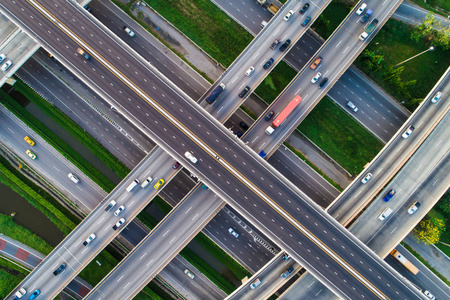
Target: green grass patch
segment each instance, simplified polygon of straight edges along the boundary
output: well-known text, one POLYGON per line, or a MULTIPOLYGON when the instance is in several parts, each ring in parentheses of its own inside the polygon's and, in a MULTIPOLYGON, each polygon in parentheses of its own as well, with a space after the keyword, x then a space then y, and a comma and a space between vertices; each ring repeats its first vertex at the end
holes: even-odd
POLYGON ((13 217, 0 214, 0 232, 7 236, 20 242, 46 255, 47 255, 54 249, 50 245, 41 238, 29 230, 24 227, 19 225, 14 222, 13 217))
POLYGON ((344 19, 348 15, 352 8, 352 7, 345 3, 340 2, 332 1, 314 23, 312 26, 315 32, 319 34, 322 38, 327 39, 335 30, 344 19))
POLYGON ((447 18, 450 13, 450 1, 448 0, 426 0, 428 1, 422 0, 410 0, 410 1, 419 6, 426 9, 427 10, 437 13, 447 18))
POLYGON ((20 195, 40 211, 48 218, 66 235, 79 223, 79 220, 74 216, 63 206, 55 199, 43 189, 39 187, 13 167, 3 156, 0 156, 0 182, 10 187, 14 191, 20 195))
POLYGON ((81 271, 79 275, 89 283, 94 286, 98 284, 118 263, 119 261, 110 254, 107 251, 103 250, 81 271), (101 265, 97 264, 98 261, 101 265))
POLYGON ((308 115, 299 126, 298 129, 303 133, 319 147, 342 166, 350 173, 355 175, 361 172, 364 166, 373 159, 383 146, 383 144, 351 117, 328 97, 324 97, 308 115))
POLYGON ((117 174, 122 179, 126 177, 130 171, 129 169, 95 139, 84 131, 81 127, 59 109, 48 102, 21 81, 19 79, 14 85, 15 90, 19 92, 43 111, 48 116, 85 146, 98 158, 107 166, 117 174))
POLYGON ((259 95, 263 100, 269 104, 273 102, 279 95, 282 90, 288 85, 297 74, 298 73, 287 64, 283 61, 281 61, 255 90, 255 93, 259 95))
POLYGON ((153 0, 147 2, 156 10, 182 32, 185 34, 204 50, 225 66, 229 66, 234 60, 252 40, 253 36, 246 31, 237 23, 220 10, 215 4, 208 0, 153 0))
POLYGON ((427 215, 431 218, 439 218, 445 222, 445 231, 441 232, 440 243, 434 244, 448 256, 450 257, 450 212, 445 212, 440 205, 444 201, 449 201, 450 196, 450 192, 446 192, 439 201, 427 215))
POLYGON ((287 142, 282 143, 299 157, 302 160, 319 174, 324 178, 332 185, 338 190, 342 192, 344 190, 343 189, 340 185, 336 183, 324 173, 316 166, 311 162, 299 151, 287 142))
POLYGON ((86 175, 99 185, 103 189, 108 192, 109 192, 116 186, 96 169, 66 143, 63 141, 47 127, 26 110, 10 96, 0 89, 0 102, 12 112, 28 126, 45 140, 54 148, 70 161, 86 175))
POLYGON ((450 286, 450 282, 446 277, 442 275, 435 269, 424 259, 421 257, 419 253, 418 253, 411 247, 407 244, 403 242, 401 242, 402 246, 403 246, 413 255, 420 261, 431 271, 444 282, 449 286, 450 286))
POLYGON ((5 259, 0 256, 0 299, 6 299, 6 296, 24 279, 29 272, 5 259))
MULTIPOLYGON (((430 47, 422 42, 417 43, 411 40, 412 27, 399 21, 390 18, 388 21, 368 46, 366 49, 374 54, 383 56, 384 60, 382 64, 386 66, 393 66, 429 48, 430 47)), ((416 83, 406 88, 406 91, 414 98, 423 99, 429 92, 446 70, 450 64, 450 50, 444 51, 439 46, 433 51, 427 52, 401 65, 405 68, 401 75, 402 82, 406 82, 412 80, 416 80, 416 83)), ((368 59, 361 56, 354 63, 385 90, 386 90, 398 100, 408 102, 404 105, 413 111, 421 101, 415 101, 408 105, 409 98, 397 88, 389 85, 384 79, 385 71, 373 71, 367 64, 368 59)))
POLYGON ((245 106, 243 105, 241 106, 240 107, 241 111, 242 110, 254 120, 255 120, 259 117, 249 109, 245 106))

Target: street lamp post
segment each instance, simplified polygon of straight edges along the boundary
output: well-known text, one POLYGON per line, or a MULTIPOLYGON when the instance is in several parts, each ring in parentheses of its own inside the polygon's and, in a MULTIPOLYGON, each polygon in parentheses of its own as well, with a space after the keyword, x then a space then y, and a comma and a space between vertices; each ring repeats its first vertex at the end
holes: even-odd
POLYGON ((434 46, 432 46, 430 47, 426 50, 422 52, 407 59, 393 66, 396 67, 408 61, 425 53, 429 51, 430 51, 434 50, 434 46))

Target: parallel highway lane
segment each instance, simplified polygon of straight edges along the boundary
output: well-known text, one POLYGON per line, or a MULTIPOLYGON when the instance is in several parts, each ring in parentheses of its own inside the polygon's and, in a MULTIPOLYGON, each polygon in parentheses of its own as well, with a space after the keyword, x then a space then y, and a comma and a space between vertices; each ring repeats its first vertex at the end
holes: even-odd
MULTIPOLYGON (((180 135, 179 129, 184 127, 192 133, 200 128, 208 128, 205 138, 205 143, 209 145, 210 149, 222 158, 222 162, 229 161, 230 165, 241 166, 239 171, 249 180, 264 185, 268 197, 274 199, 284 196, 278 203, 290 211, 290 201, 287 196, 298 197, 295 192, 277 179, 275 170, 268 170, 260 165, 260 161, 250 153, 248 153, 240 143, 233 143, 234 138, 229 136, 227 132, 223 132, 219 126, 204 116, 189 102, 181 102, 181 107, 170 108, 178 103, 166 100, 160 103, 164 108, 177 114, 176 118, 186 125, 177 127, 165 119, 158 118, 158 127, 163 128, 166 137, 173 137, 165 141, 158 138, 159 142, 174 153, 182 153, 186 150, 185 145, 189 145, 189 150, 194 151, 194 155, 204 153, 198 146, 193 144, 190 140, 192 136, 180 135), (239 157, 234 153, 234 148, 240 148, 239 157), (267 190, 266 177, 270 186, 274 188, 267 190)), ((297 247, 298 239, 286 232, 286 228, 293 232, 298 232, 298 227, 293 228, 291 224, 287 223, 285 217, 278 214, 273 215, 273 208, 259 198, 255 198, 254 189, 250 190, 239 178, 228 176, 229 170, 223 168, 223 164, 214 170, 208 163, 212 163, 215 167, 218 165, 214 158, 208 157, 199 157, 206 162, 198 163, 199 169, 212 185, 211 179, 219 183, 223 183, 222 174, 227 175, 226 180, 234 188, 227 188, 228 196, 224 192, 220 195, 227 198, 231 197, 241 201, 242 197, 248 199, 253 198, 254 203, 249 203, 245 199, 241 204, 229 199, 229 201, 250 217, 250 210, 258 216, 258 222, 255 217, 251 217, 256 223, 270 231, 263 223, 268 224, 279 223, 281 228, 273 228, 272 236, 282 244, 280 238, 298 250, 294 255, 300 258, 299 254, 302 249, 297 247), (261 216, 261 211, 269 211, 271 216, 261 216), (250 197, 242 193, 247 192, 250 197), (254 206, 259 207, 255 211, 254 206)), ((305 204, 301 211, 306 212, 308 216, 301 215, 294 211, 293 217, 299 220, 308 218, 314 223, 304 224, 316 233, 318 238, 331 241, 331 237, 327 235, 329 231, 334 239, 342 246, 334 249, 341 257, 347 257, 349 252, 358 253, 357 257, 364 257, 367 252, 357 241, 350 242, 350 238, 346 232, 342 231, 333 220, 323 220, 324 213, 308 203, 305 204), (323 229, 318 231, 313 224, 323 229), (325 222, 326 228, 319 224, 325 222)), ((303 252, 305 259, 311 262, 319 263, 321 271, 333 279, 336 283, 334 289, 343 296, 337 285, 342 286, 354 285, 354 289, 347 289, 347 296, 359 297, 363 295, 370 297, 374 296, 359 280, 336 265, 334 260, 328 256, 314 257, 314 254, 309 257, 303 252), (335 269, 341 278, 336 278, 333 271, 326 268, 335 269)), ((130 92, 128 88, 116 80, 103 83, 101 78, 108 79, 115 79, 105 71, 98 65, 98 69, 92 69, 86 65, 79 68, 102 74, 95 78, 91 77, 91 80, 95 81, 110 94, 125 95, 122 99, 129 99, 130 104, 126 101, 122 104, 133 111, 135 116, 142 120, 159 116, 152 111, 143 109, 146 105, 143 101, 130 94, 132 98, 126 97, 130 92)), ((33 23, 41 35, 46 35, 50 40, 65 41, 59 50, 67 57, 73 55, 76 45, 50 24, 50 29, 39 30, 39 26, 48 26, 47 21, 33 11, 22 10, 14 1, 12 5, 8 5, 8 9, 13 10, 16 15, 22 15, 21 19, 33 23), (30 18, 23 17, 24 13, 34 17, 30 18), (57 39, 52 33, 58 35, 57 39)), ((68 14, 72 16, 69 23, 76 26, 71 28, 74 32, 78 32, 88 39, 88 43, 92 45, 107 41, 94 40, 94 34, 82 33, 90 26, 84 19, 75 19, 75 13, 69 10, 68 14)), ((102 44, 102 52, 113 64, 130 67, 136 64, 126 55, 112 53, 113 49, 120 52, 121 48, 112 49, 102 44), (120 64, 116 64, 119 59, 120 64)), ((412 297, 409 290, 397 280, 385 273, 381 278, 387 276, 384 280, 392 286, 383 291, 389 294, 398 292, 405 298, 412 297)), ((149 92, 157 88, 147 86, 148 80, 137 71, 133 72, 130 78, 137 86, 145 86, 149 92)), ((374 282, 378 281, 378 274, 372 275, 376 268, 385 268, 380 266, 360 270, 368 280, 374 282)), ((160 97, 180 101, 178 95, 163 85, 160 97)), ((317 249, 310 239, 300 236, 303 245, 320 252, 324 249, 317 249)), ((351 263, 357 266, 361 263, 359 259, 351 259, 351 263)), ((379 264, 378 258, 372 258, 376 261, 365 260, 369 265, 373 263, 379 264)), ((221 191, 218 185, 214 185, 216 193, 221 191)), ((311 270, 314 267, 302 259, 311 270)), ((89 63, 94 66, 93 60, 89 63)), ((91 33, 95 28, 90 28, 91 33)), ((318 273, 317 268, 314 273, 318 273)), ((71 8, 65 7, 64 10, 71 8)))

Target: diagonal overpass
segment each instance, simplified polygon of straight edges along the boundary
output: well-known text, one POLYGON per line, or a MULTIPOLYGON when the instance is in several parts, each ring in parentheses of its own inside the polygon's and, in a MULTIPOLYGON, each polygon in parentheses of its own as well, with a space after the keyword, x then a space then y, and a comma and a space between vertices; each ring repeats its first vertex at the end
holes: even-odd
MULTIPOLYGON (((258 212, 267 210, 272 213, 275 208, 278 214, 272 215, 272 223, 284 224, 282 228, 271 227, 273 236, 277 236, 278 241, 283 234, 279 231, 289 227, 293 233, 302 229, 304 243, 309 243, 312 248, 330 253, 324 245, 320 243, 318 239, 324 238, 323 232, 318 232, 313 224, 301 224, 297 222, 305 216, 295 212, 290 215, 286 210, 288 203, 276 203, 271 200, 279 197, 282 190, 285 194, 285 201, 290 197, 295 198, 300 197, 300 192, 278 180, 276 171, 261 167, 261 162, 253 155, 247 152, 242 144, 235 141, 214 122, 203 115, 198 114, 198 108, 194 107, 190 102, 180 98, 180 94, 169 88, 163 88, 163 98, 176 99, 183 104, 182 114, 170 106, 175 106, 177 102, 164 101, 157 103, 147 96, 149 91, 154 92, 146 83, 148 79, 154 78, 140 76, 137 70, 130 72, 127 68, 139 66, 134 64, 129 65, 127 55, 113 56, 122 51, 116 49, 111 55, 107 51, 113 51, 109 48, 92 55, 101 62, 103 66, 96 65, 93 60, 90 64, 97 68, 82 66, 78 68, 99 74, 101 79, 91 77, 92 82, 110 94, 114 93, 124 97, 126 103, 121 103, 128 109, 133 109, 134 121, 144 128, 146 126, 137 120, 154 120, 158 123, 158 127, 163 128, 168 138, 171 134, 173 139, 165 140, 155 136, 156 140, 167 149, 178 152, 188 145, 192 152, 210 156, 203 157, 204 162, 198 167, 190 167, 206 178, 205 181, 214 186, 214 190, 220 194, 247 216, 256 221, 248 212, 254 210, 246 201, 239 203, 232 198, 238 199, 243 197, 259 207, 258 212), (233 175, 225 177, 234 190, 227 188, 227 193, 223 192, 213 180, 218 183, 224 180, 219 178, 228 173, 233 175), (203 127, 207 135, 213 134, 213 139, 206 136, 205 141, 192 133, 199 129, 195 127, 203 127), (145 104, 143 97, 158 112, 143 109, 145 104), (213 172, 201 166, 210 163, 216 167, 213 172), (265 179, 274 184, 272 189, 267 190, 265 179), (230 149, 239 149, 240 159, 235 156, 230 149), (309 234, 308 230, 314 230, 319 237, 309 234), (258 170, 258 177, 253 175, 254 169, 258 170), (244 168, 240 166, 243 162, 249 164, 244 168), (130 78, 123 76, 124 72, 129 74, 130 78), (133 93, 137 94, 142 98, 138 99, 133 93), (101 68, 108 67, 106 72, 101 68), (286 223, 286 217, 291 221, 286 223), (117 64, 114 68, 111 63, 117 64), (108 61, 103 57, 108 57, 108 61), (101 81, 106 80, 106 84, 101 81), (180 129, 183 134, 179 134, 180 129), (312 240, 316 242, 311 244, 312 240)), ((356 253, 362 251, 361 258, 368 254, 358 242, 353 240, 331 220, 327 220, 321 211, 316 210, 310 203, 305 202, 303 208, 309 218, 315 219, 320 223, 325 221, 326 227, 333 235, 345 241, 346 247, 352 248, 356 253)), ((357 287, 357 294, 371 288, 367 281, 359 277, 358 283, 354 280, 357 273, 345 266, 345 260, 341 260, 348 251, 343 251, 337 246, 334 259, 340 260, 342 265, 335 270, 344 271, 348 278, 341 277, 337 280, 351 280, 357 287), (344 266, 345 271, 340 268, 344 266)), ((283 240, 291 246, 285 248, 296 248, 294 256, 299 257, 300 249, 297 245, 299 241, 284 235, 283 240)), ((74 51, 73 42, 61 35, 57 35, 59 39, 63 40, 68 47, 59 49, 69 54, 74 51)), ((396 279, 388 281, 394 286, 393 290, 402 293, 408 293, 396 279)), ((70 28, 70 31, 81 34, 85 24, 77 24, 70 28)), ((271 221, 260 214, 257 224, 269 231, 262 221, 265 219, 271 221)), ((336 267, 334 262, 326 258, 318 264, 329 263, 332 269, 336 267)), ((372 281, 379 281, 366 271, 360 271, 372 281)), ((40 32, 41 36, 50 36, 58 31, 40 32)), ((373 263, 378 264, 377 258, 372 257, 367 261, 369 265, 373 263)), ((34 22, 43 21, 34 13, 34 22)), ((331 283, 330 273, 328 279, 322 279, 331 283)), ((83 43, 83 47, 95 51, 83 43)), ((372 290, 373 293, 378 295, 379 291, 372 290)), ((95 38, 89 38, 90 42, 94 42, 95 38)), ((16 15, 23 14, 17 10, 16 15)), ((355 292, 347 291, 348 295, 355 292)), ((27 10, 23 13, 31 13, 27 10)), ((75 56, 71 60, 75 62, 75 56)), ((318 273, 317 268, 313 272, 318 273)))

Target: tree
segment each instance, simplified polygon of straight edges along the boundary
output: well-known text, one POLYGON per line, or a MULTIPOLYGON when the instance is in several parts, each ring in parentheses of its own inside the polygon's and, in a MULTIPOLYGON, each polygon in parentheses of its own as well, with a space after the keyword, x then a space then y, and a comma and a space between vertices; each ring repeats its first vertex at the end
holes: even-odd
POLYGON ((443 196, 438 203, 439 203, 439 208, 443 211, 447 213, 450 213, 450 192, 445 193, 443 196))
POLYGON ((414 230, 416 236, 419 240, 428 245, 431 244, 435 244, 439 241, 441 233, 445 230, 445 225, 443 220, 437 218, 433 219, 428 218, 421 221, 418 225, 414 230))

